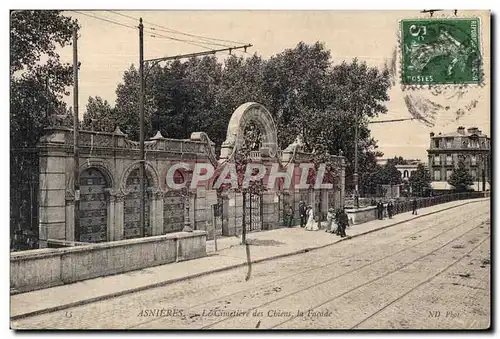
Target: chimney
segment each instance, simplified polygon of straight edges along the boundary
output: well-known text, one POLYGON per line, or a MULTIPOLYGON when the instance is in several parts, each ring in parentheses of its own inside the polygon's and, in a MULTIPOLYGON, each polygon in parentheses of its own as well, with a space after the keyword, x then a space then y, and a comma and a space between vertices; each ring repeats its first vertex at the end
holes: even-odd
POLYGON ((434 135, 434 132, 430 132, 430 136, 431 138, 434 137, 435 133, 434 135))
POLYGON ((466 134, 465 133, 465 128, 462 126, 461 126, 457 128, 457 132, 462 135, 466 134))
POLYGON ((477 133, 478 129, 477 127, 471 127, 467 129, 467 131, 469 134, 473 134, 477 133))

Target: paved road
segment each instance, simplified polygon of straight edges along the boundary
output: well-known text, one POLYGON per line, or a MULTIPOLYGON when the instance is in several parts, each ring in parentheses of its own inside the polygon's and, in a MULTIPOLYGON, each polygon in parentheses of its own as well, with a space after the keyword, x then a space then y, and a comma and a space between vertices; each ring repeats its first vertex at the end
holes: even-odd
MULTIPOLYGON (((401 225, 339 243, 323 249, 251 266, 250 280, 245 280, 249 268, 236 269, 100 302, 11 322, 13 328, 48 329, 228 329, 232 328, 289 329, 443 329, 488 328, 490 323, 490 202, 486 201, 453 209, 405 223, 401 225)), ((317 237, 334 236, 319 231, 317 237)))

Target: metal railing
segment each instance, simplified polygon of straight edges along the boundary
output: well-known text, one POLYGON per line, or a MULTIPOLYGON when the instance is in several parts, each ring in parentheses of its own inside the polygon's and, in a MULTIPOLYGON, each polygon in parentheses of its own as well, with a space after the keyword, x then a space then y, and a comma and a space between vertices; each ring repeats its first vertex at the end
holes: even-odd
MULTIPOLYGON (((463 192, 461 193, 453 193, 430 197, 420 198, 416 198, 417 202, 417 209, 433 206, 439 204, 447 203, 453 201, 469 199, 482 198, 490 196, 490 192, 463 192)), ((393 214, 405 213, 413 210, 413 199, 410 198, 404 201, 397 201, 397 200, 393 202, 394 207, 393 210, 393 214)))

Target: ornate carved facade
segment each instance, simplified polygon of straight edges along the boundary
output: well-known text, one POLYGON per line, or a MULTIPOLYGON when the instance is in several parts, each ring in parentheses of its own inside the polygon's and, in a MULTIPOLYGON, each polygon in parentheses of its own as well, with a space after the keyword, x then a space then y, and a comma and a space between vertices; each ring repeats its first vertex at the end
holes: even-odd
MULTIPOLYGON (((113 241, 142 236, 152 236, 181 231, 186 226, 207 231, 210 239, 216 234, 232 235, 241 233, 244 221, 248 230, 273 229, 281 226, 285 205, 291 204, 298 217, 298 201, 303 200, 315 207, 319 213, 326 213, 328 206, 342 206, 344 197, 344 157, 338 157, 339 179, 336 187, 331 191, 299 190, 293 187, 286 190, 274 190, 243 199, 242 193, 214 191, 213 179, 199 184, 195 190, 188 192, 171 190, 165 181, 170 167, 178 162, 199 163, 211 163, 218 170, 231 161, 238 149, 244 126, 251 121, 261 129, 262 141, 257 155, 267 167, 277 163, 286 170, 287 166, 309 161, 312 155, 301 152, 301 142, 292 143, 285 151, 278 151, 276 128, 269 112, 261 104, 247 103, 237 109, 230 120, 226 140, 223 144, 220 158, 216 157, 213 144, 204 132, 193 133, 190 139, 183 140, 163 138, 160 133, 145 143, 146 175, 146 228, 141 230, 139 222, 139 144, 129 139, 118 129, 111 133, 80 131, 80 166, 79 229, 75 230, 74 221, 73 134, 71 129, 60 127, 49 129, 39 143, 40 161, 40 197, 46 197, 40 205, 40 244, 43 248, 48 239, 90 242, 113 241)), ((175 172, 174 180, 190 181, 189 174, 175 172)))

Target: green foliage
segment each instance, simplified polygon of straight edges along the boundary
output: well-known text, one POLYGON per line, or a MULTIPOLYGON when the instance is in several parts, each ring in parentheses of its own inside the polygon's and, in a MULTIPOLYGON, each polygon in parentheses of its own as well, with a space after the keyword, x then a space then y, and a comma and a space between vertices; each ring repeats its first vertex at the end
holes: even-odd
MULTIPOLYGON (((140 136, 139 113, 139 101, 140 83, 138 71, 132 64, 129 69, 124 72, 123 82, 118 85, 116 91, 117 98, 115 107, 113 111, 113 117, 111 120, 131 139, 139 140, 140 136)), ((153 98, 154 94, 148 89, 151 89, 160 71, 155 68, 147 74, 145 81, 146 86, 145 99, 145 137, 152 136, 151 117, 155 109, 154 108, 153 98)))
POLYGON ((408 163, 408 161, 403 158, 404 157, 398 156, 400 157, 396 156, 394 158, 390 159, 388 159, 387 164, 391 163, 395 165, 407 165, 408 163))
POLYGON ((473 179, 462 160, 460 161, 457 168, 453 171, 448 181, 449 184, 454 187, 455 190, 460 192, 467 191, 472 184, 473 186, 473 179))
POLYGON ((116 120, 115 111, 106 100, 105 100, 97 96, 95 98, 89 97, 88 101, 81 126, 82 129, 89 130, 107 132, 113 132, 115 128, 115 124, 116 120))
POLYGON ((426 168, 423 164, 419 164, 416 171, 410 176, 409 181, 413 195, 423 195, 427 191, 431 189, 431 181, 432 181, 430 173, 427 167, 426 168))
POLYGON ((369 172, 364 176, 363 175, 362 185, 364 192, 370 194, 375 194, 379 193, 378 190, 381 185, 398 185, 402 183, 401 174, 392 162, 389 162, 384 166, 377 165, 369 172))
POLYGON ((43 133, 44 128, 49 124, 48 115, 67 115, 67 110, 61 99, 63 95, 67 95, 66 87, 72 85, 72 66, 68 64, 62 64, 59 59, 59 55, 55 52, 57 45, 63 47, 69 44, 72 38, 72 31, 77 22, 62 15, 60 11, 16 11, 11 13, 10 40, 10 77, 11 81, 10 94, 11 147, 34 147, 43 133))
MULTIPOLYGON (((159 129, 164 136, 175 138, 188 138, 193 131, 205 131, 216 144, 216 153, 226 137, 227 125, 234 110, 241 104, 251 101, 261 103, 271 112, 277 125, 279 146, 284 149, 301 133, 305 146, 305 151, 320 153, 339 154, 340 149, 347 158, 346 174, 349 187, 354 165, 354 125, 359 124, 359 174, 364 173, 375 167, 376 157, 382 155, 377 149, 376 142, 370 135, 366 119, 387 111, 384 102, 388 100, 387 90, 390 86, 390 77, 388 71, 380 71, 356 60, 350 63, 344 62, 333 67, 330 53, 321 42, 310 45, 301 42, 295 48, 286 50, 265 60, 256 55, 247 58, 231 56, 221 65, 214 56, 190 59, 184 62, 176 61, 161 65, 155 65, 150 71, 146 70, 146 138, 159 129)), ((123 82, 118 86, 114 120, 128 136, 138 140, 138 72, 132 67, 125 72, 123 82)))
MULTIPOLYGON (((10 32, 10 143, 11 153, 10 170, 11 174, 10 178, 11 196, 10 204, 11 214, 11 232, 15 229, 28 229, 32 224, 34 214, 32 209, 23 209, 22 206, 31 206, 36 203, 37 198, 36 194, 38 179, 38 157, 34 150, 46 127, 53 122, 68 126, 72 126, 72 113, 62 101, 63 96, 69 94, 66 89, 73 81, 73 70, 71 65, 61 63, 55 48, 69 45, 72 38, 73 29, 77 22, 68 17, 62 16, 61 11, 41 10, 31 11, 27 10, 11 11, 10 32)), ((38 232, 38 228, 34 226, 33 231, 38 232)), ((15 250, 19 244, 13 244, 15 250)))

